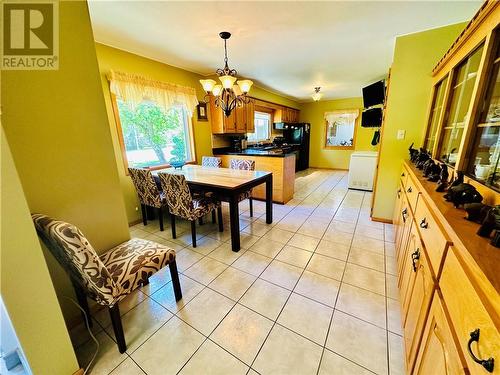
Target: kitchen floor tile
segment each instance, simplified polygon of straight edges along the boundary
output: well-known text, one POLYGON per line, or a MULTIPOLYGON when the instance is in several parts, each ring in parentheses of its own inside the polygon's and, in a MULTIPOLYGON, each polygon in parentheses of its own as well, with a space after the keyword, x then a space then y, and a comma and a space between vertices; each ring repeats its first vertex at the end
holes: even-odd
POLYGON ((197 263, 192 266, 185 271, 183 273, 187 276, 203 284, 208 285, 212 281, 227 268, 227 265, 211 258, 205 257, 197 263))
POLYGON ((291 292, 288 290, 258 278, 253 285, 246 292, 239 302, 240 303, 265 316, 272 320, 276 319, 291 292))
POLYGON ((318 375, 372 375, 373 373, 359 366, 353 362, 346 359, 327 349, 325 349, 322 359, 318 375))
POLYGON ((312 253, 308 251, 294 246, 286 245, 280 252, 276 257, 276 261, 277 260, 302 268, 304 268, 307 264, 312 255, 312 253))
POLYGON ((276 260, 273 260, 260 277, 262 279, 283 287, 287 289, 292 290, 300 276, 302 272, 302 269, 276 260))
POLYGON ((176 301, 173 289, 172 283, 170 282, 162 288, 156 291, 151 297, 154 300, 170 311, 175 313, 181 309, 191 300, 205 288, 205 286, 187 277, 182 274, 179 274, 179 278, 181 286, 182 294, 182 300, 176 301))
POLYGON ((308 236, 301 234, 294 234, 287 244, 288 245, 296 247, 312 252, 315 250, 320 240, 317 238, 308 236))
POLYGON ((354 264, 350 263, 347 263, 344 274, 343 282, 365 289, 378 294, 385 295, 385 275, 384 273, 354 264))
POLYGON ((346 263, 337 259, 332 258, 322 255, 318 254, 314 254, 309 262, 308 267, 307 265, 306 270, 328 277, 338 280, 341 280, 344 270, 346 263))
POLYGON ((348 257, 349 251, 349 245, 345 245, 334 242, 329 241, 322 239, 314 252, 318 254, 324 255, 344 261, 346 261, 348 257))
POLYGON ((297 293, 332 307, 334 307, 339 289, 340 289, 340 282, 336 280, 314 273, 310 272, 306 270, 302 275, 294 290, 297 293))
POLYGON ((386 325, 386 314, 385 297, 363 289, 343 283, 341 286, 339 296, 335 308, 341 311, 357 317, 385 329, 386 325))
POLYGON ((284 243, 274 241, 267 239, 260 239, 248 250, 250 250, 261 255, 263 255, 270 258, 274 258, 280 251, 284 247, 284 243))
POLYGON ((256 277, 252 275, 229 266, 225 271, 221 273, 218 277, 209 284, 209 287, 230 298, 236 301, 240 298, 251 285, 255 281, 256 277))
POLYGON ((255 253, 251 251, 247 251, 246 253, 242 255, 239 259, 234 262, 232 266, 233 267, 256 276, 259 276, 272 260, 272 259, 259 254, 255 253))

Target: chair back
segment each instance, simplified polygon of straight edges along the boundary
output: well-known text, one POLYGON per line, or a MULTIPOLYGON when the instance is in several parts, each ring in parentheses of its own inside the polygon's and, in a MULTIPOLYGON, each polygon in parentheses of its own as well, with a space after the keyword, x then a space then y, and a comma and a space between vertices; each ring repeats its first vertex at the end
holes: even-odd
POLYGON ((42 214, 32 214, 32 218, 36 229, 39 236, 52 254, 63 268, 69 275, 72 281, 78 283, 83 288, 90 298, 103 305, 113 305, 118 294, 118 289, 109 272, 89 242, 80 230, 75 226, 66 222, 57 220, 42 214))
POLYGON ((230 162, 230 167, 231 169, 248 170, 255 170, 255 161, 251 160, 241 159, 231 159, 230 162))
POLYGON ((212 167, 219 168, 222 166, 222 159, 219 157, 215 157, 203 156, 202 159, 202 166, 208 167, 212 167))
POLYGON ((128 168, 131 177, 139 198, 141 204, 143 204, 154 207, 158 208, 162 206, 160 194, 157 186, 152 175, 151 171, 147 169, 133 168, 128 168))
POLYGON ((158 174, 161 184, 170 213, 183 218, 189 219, 192 215, 194 208, 192 195, 184 175, 180 173, 160 173, 158 174))

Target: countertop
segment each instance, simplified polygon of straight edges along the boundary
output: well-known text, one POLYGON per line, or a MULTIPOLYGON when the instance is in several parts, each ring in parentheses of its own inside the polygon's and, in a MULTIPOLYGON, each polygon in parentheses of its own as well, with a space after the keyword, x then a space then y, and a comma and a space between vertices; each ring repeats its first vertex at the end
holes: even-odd
POLYGON ((288 157, 294 155, 294 153, 292 150, 285 152, 278 148, 269 150, 265 150, 252 148, 248 148, 240 151, 236 151, 225 149, 213 149, 213 155, 231 155, 254 156, 275 157, 288 157))

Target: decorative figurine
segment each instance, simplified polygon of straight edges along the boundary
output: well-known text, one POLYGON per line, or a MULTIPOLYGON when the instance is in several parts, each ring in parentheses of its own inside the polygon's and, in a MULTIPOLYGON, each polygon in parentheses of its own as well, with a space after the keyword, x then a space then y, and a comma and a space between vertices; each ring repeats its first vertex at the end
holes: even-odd
POLYGON ((457 209, 461 205, 468 203, 480 203, 483 199, 482 195, 475 189, 475 187, 467 183, 461 183, 461 184, 450 187, 447 192, 444 196, 447 201, 451 201, 457 209))
MULTIPOLYGON (((482 223, 477 233, 480 236, 489 238, 493 230, 500 231, 500 206, 496 205, 498 206, 493 207, 488 210, 487 214, 482 223)), ((497 244, 492 241, 492 245, 497 246, 498 242, 494 239, 497 244)))
POLYGON ((441 163, 440 166, 441 169, 438 182, 438 186, 436 189, 437 192, 444 192, 448 186, 448 182, 449 174, 447 165, 445 163, 441 163))
POLYGON ((429 175, 431 171, 432 166, 436 165, 432 159, 428 159, 423 165, 423 177, 429 177, 429 175))
POLYGON ((423 169, 423 166, 425 162, 429 159, 430 159, 430 155, 422 148, 420 148, 419 154, 418 154, 416 163, 416 167, 419 169, 423 169))
POLYGON ((488 205, 486 205, 482 203, 468 203, 464 205, 464 208, 467 213, 467 215, 466 219, 477 223, 482 224, 482 223, 486 217, 489 211, 492 207, 488 205))
POLYGON ((500 230, 495 230, 493 237, 490 242, 490 244, 498 248, 500 248, 500 230))
POLYGON ((458 171, 457 173, 457 177, 455 179, 451 184, 449 188, 451 188, 460 184, 464 183, 464 175, 463 171, 458 171))
POLYGON ((409 148, 410 160, 413 163, 417 162, 416 161, 417 155, 418 157, 419 152, 418 150, 413 148, 414 143, 412 143, 409 148))
POLYGON ((436 163, 434 163, 430 169, 428 177, 428 180, 432 182, 436 182, 440 179, 441 167, 436 163))

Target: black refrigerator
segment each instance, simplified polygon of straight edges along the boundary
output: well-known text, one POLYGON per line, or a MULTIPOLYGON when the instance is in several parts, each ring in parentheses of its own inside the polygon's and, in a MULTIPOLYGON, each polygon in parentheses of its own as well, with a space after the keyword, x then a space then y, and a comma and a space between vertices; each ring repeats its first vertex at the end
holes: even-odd
POLYGON ((289 144, 296 153, 296 171, 304 170, 309 167, 309 158, 310 136, 310 123, 291 123, 289 124, 284 124, 283 129, 283 133, 284 143, 289 144))

